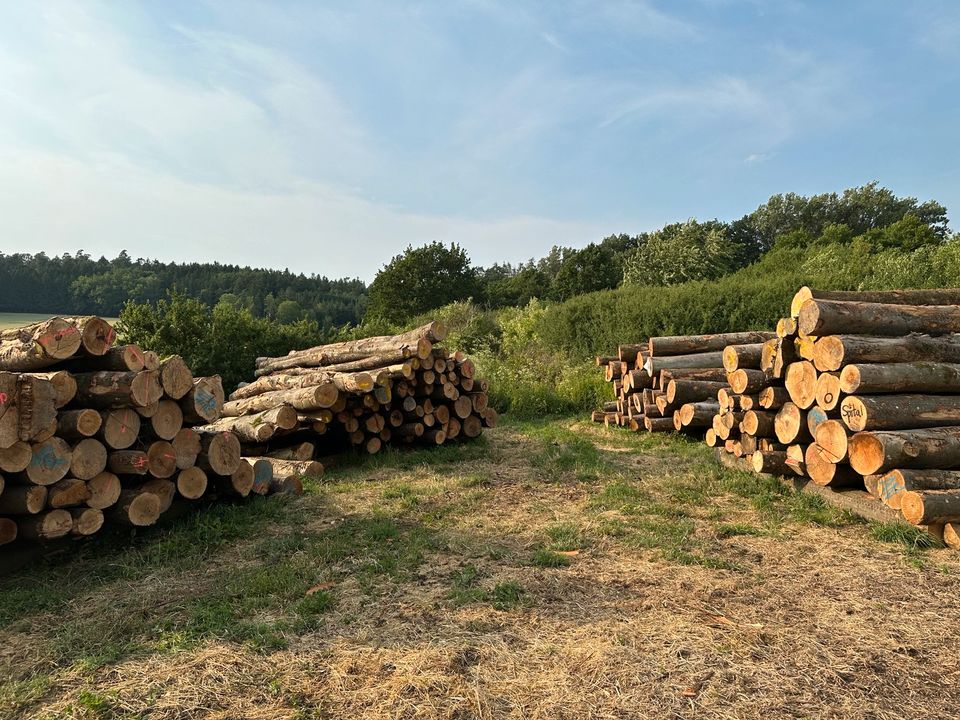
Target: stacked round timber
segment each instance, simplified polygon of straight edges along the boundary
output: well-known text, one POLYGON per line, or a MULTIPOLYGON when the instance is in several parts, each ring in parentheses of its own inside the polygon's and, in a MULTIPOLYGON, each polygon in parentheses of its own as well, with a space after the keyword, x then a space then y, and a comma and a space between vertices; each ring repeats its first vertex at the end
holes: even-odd
POLYGON ((960 332, 960 305, 903 305, 850 301, 812 300, 803 302, 798 315, 799 333, 808 336, 821 337, 826 335, 849 334, 855 333, 869 335, 898 337, 914 333, 924 333, 930 335, 940 335, 960 332))
POLYGON ((951 305, 960 304, 960 289, 934 289, 871 291, 834 291, 816 290, 804 285, 793 297, 790 308, 792 317, 797 318, 804 303, 809 300, 856 301, 862 302, 907 305, 951 305))
POLYGON ((81 336, 74 324, 61 317, 55 317, 42 322, 19 328, 0 330, 0 370, 27 372, 46 368, 71 357, 78 352, 81 346, 81 336))
POLYGON ((871 337, 846 334, 823 336, 817 340, 814 351, 814 363, 819 371, 836 371, 848 365, 873 364, 898 364, 919 362, 960 363, 960 335, 953 334, 937 337, 915 334, 899 337, 871 337))

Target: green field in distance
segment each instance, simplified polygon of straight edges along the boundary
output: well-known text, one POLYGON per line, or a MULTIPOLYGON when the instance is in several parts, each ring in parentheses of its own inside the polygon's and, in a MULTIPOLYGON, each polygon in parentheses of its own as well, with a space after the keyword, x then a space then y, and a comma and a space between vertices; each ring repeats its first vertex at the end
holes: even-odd
MULTIPOLYGON (((32 313, 8 313, 0 312, 0 330, 15 327, 26 325, 48 319, 53 315, 44 313, 40 314, 32 313)), ((117 318, 103 318, 110 322, 115 322, 117 318)), ((68 312, 61 315, 69 316, 68 312)))

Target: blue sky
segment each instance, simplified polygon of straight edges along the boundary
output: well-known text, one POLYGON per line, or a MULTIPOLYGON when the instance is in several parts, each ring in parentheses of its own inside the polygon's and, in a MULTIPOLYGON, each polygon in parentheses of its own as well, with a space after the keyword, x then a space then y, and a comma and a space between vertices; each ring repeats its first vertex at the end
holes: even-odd
POLYGON ((212 260, 366 279, 407 244, 459 241, 479 265, 541 256, 554 244, 580 246, 614 232, 634 233, 687 217, 734 219, 778 192, 820 193, 877 180, 900 194, 937 199, 960 214, 960 2, 696 0, 668 2, 617 0, 521 2, 482 0, 307 2, 280 1, 0 2, 0 251, 129 253, 168 260, 212 260))

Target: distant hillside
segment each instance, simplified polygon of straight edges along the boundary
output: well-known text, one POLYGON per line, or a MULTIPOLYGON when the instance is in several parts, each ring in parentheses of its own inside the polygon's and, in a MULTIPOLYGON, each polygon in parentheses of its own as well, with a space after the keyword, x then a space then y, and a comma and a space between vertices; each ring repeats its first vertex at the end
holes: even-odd
POLYGON ((124 252, 111 261, 81 253, 51 258, 44 254, 0 254, 0 312, 57 313, 66 312, 118 316, 126 301, 156 303, 172 289, 210 305, 224 302, 250 310, 255 316, 290 322, 303 318, 316 321, 323 327, 355 323, 362 318, 366 301, 366 285, 358 279, 337 280, 282 271, 258 269, 213 263, 178 264, 131 258, 124 252))

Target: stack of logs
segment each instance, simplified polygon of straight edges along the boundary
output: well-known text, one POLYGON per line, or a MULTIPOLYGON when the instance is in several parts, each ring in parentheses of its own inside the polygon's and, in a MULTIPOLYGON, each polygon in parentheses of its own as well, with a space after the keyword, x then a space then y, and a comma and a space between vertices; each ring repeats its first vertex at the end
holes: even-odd
POLYGON ((804 287, 793 298, 789 316, 778 321, 776 332, 675 338, 651 338, 647 346, 623 346, 619 358, 599 358, 619 397, 593 419, 651 431, 697 429, 705 434, 707 444, 748 459, 756 472, 794 475, 833 490, 863 490, 954 548, 960 548, 960 289, 879 291, 873 292, 817 291, 804 287))
POLYGON ((389 443, 439 445, 452 440, 477 438, 485 427, 495 427, 498 415, 488 404, 487 381, 475 378, 475 364, 460 352, 450 352, 438 345, 447 335, 443 323, 433 322, 400 335, 371 337, 294 351, 283 357, 257 359, 255 380, 236 389, 223 408, 223 417, 208 428, 233 431, 241 440, 243 456, 264 456, 304 464, 353 446, 373 455, 389 443))
POLYGON ((263 471, 255 478, 255 464, 241 459, 238 437, 208 425, 218 420, 225 398, 219 377, 195 377, 180 356, 162 358, 135 345, 113 345, 117 334, 110 324, 99 317, 55 318, 29 326, 0 332, 0 544, 22 540, 47 540, 67 536, 89 536, 99 531, 105 522, 129 526, 149 526, 177 503, 225 495, 242 496, 279 489, 263 471))

